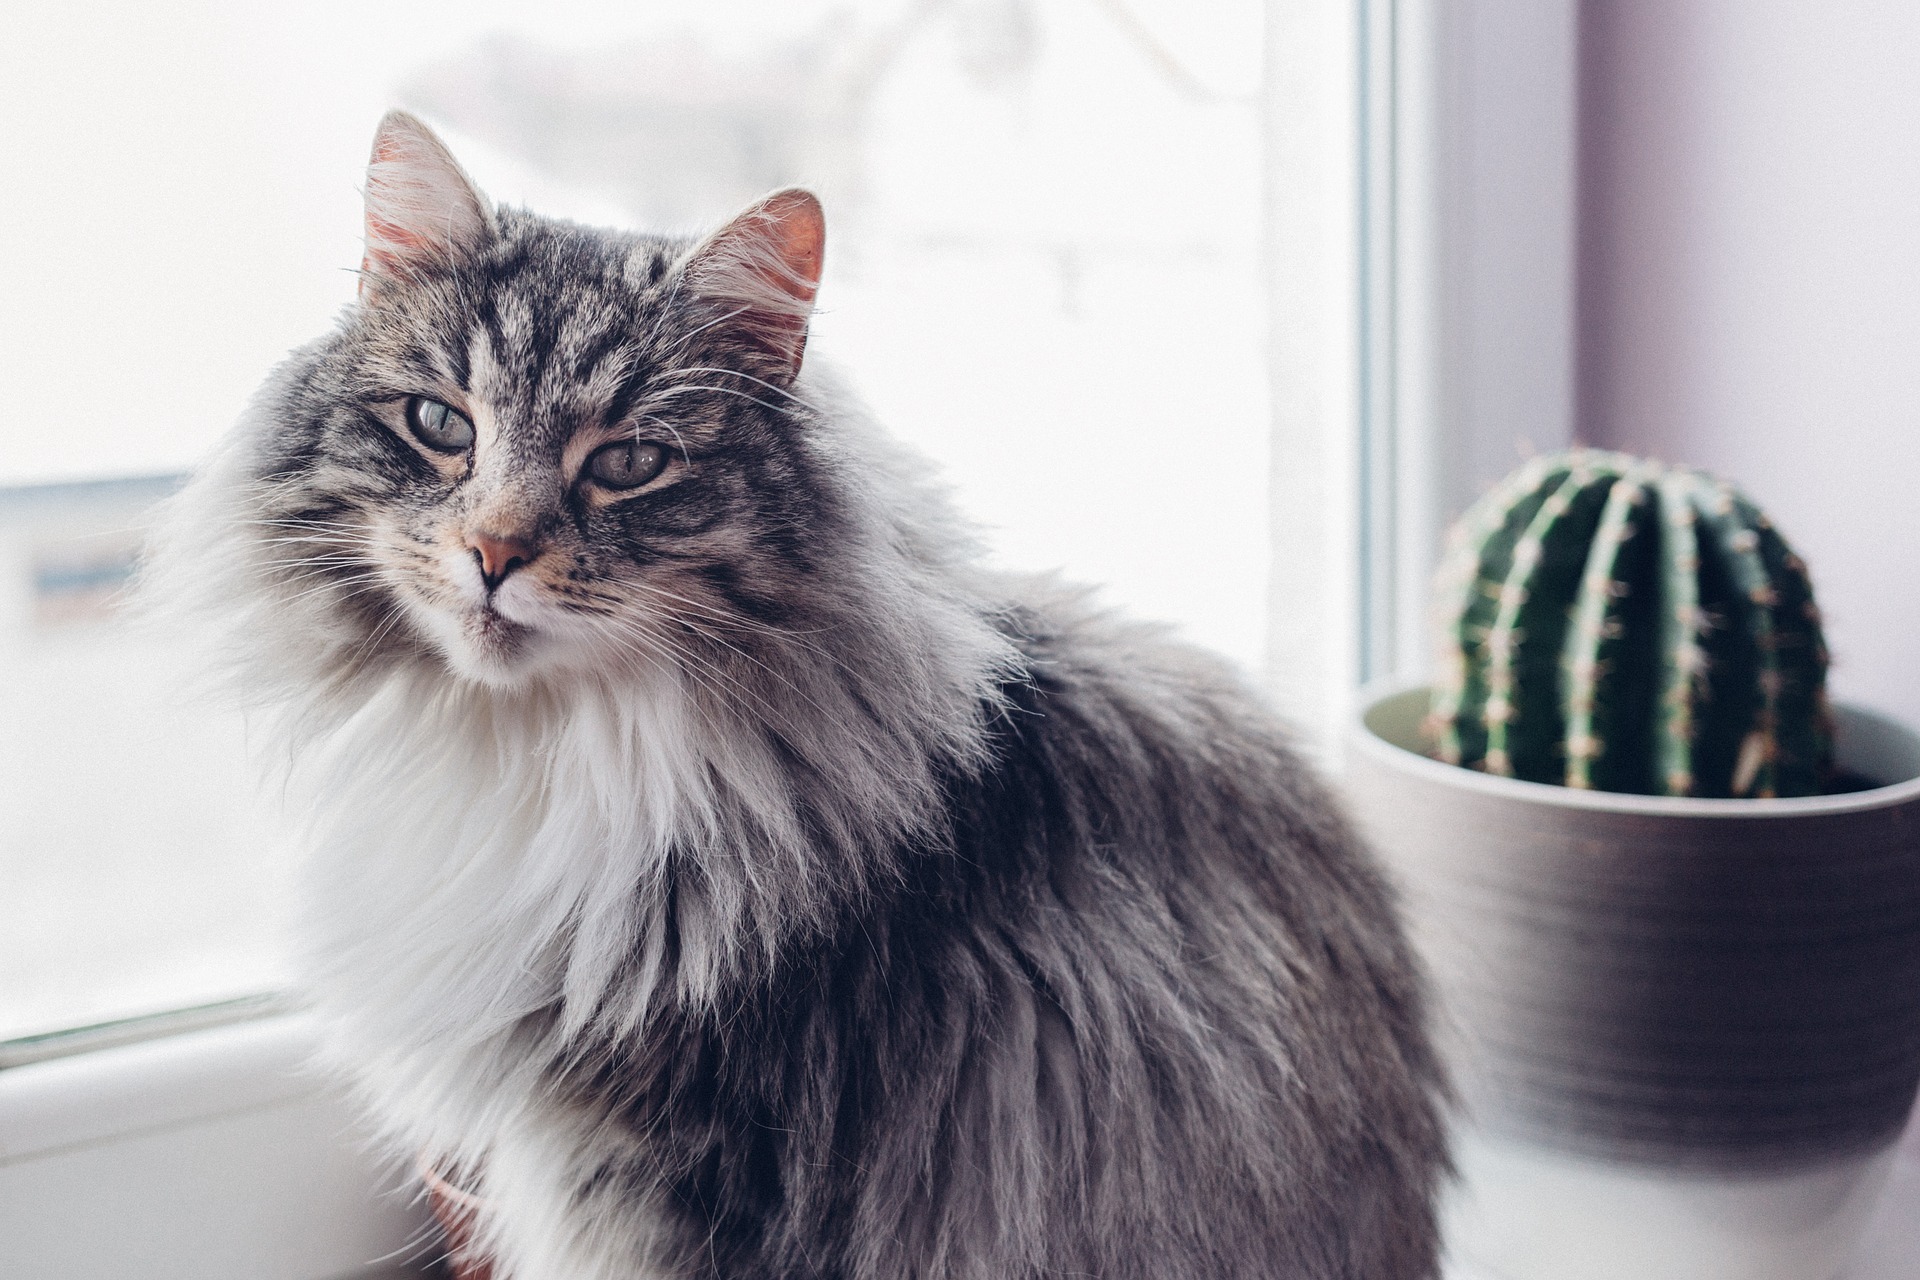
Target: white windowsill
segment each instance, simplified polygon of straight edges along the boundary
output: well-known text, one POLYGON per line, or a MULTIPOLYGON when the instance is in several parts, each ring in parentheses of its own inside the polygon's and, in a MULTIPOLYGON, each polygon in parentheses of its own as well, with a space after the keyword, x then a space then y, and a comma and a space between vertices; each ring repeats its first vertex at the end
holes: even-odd
MULTIPOLYGON (((303 1015, 281 1015, 0 1070, 0 1275, 13 1280, 339 1280, 402 1275, 430 1249, 431 1234, 404 1178, 368 1154, 349 1107, 329 1084, 306 1068, 313 1032, 303 1015)), ((1902 1142, 1883 1198, 1848 1280, 1902 1280, 1920 1271, 1920 1126, 1902 1142)), ((1451 1280, 1486 1280, 1456 1271, 1451 1280)))
POLYGON ((284 1014, 0 1070, 0 1274, 12 1280, 334 1280, 394 1273, 431 1240, 422 1211, 394 1171, 369 1152, 348 1105, 328 1083, 305 1067, 313 1036, 304 1016, 284 1014))

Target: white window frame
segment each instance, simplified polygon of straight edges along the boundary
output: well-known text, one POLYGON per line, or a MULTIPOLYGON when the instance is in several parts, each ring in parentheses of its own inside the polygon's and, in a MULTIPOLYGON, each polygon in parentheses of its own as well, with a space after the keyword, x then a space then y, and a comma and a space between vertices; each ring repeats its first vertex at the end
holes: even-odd
POLYGON ((1577 2, 1570 0, 1360 0, 1344 5, 1268 0, 1268 293, 1273 320, 1269 676, 1275 696, 1330 759, 1361 684, 1416 680, 1427 672, 1427 584, 1446 525, 1526 450, 1563 449, 1573 438, 1577 121, 1577 2))
POLYGON ((1374 531, 1365 572, 1371 609, 1365 677, 1415 679, 1428 671, 1427 584, 1446 526, 1527 453, 1561 450, 1574 442, 1578 131, 1578 0, 1362 0, 1368 111, 1361 144, 1369 160, 1361 221, 1370 231, 1369 271, 1363 276, 1366 413, 1360 428, 1371 470, 1361 481, 1374 531))

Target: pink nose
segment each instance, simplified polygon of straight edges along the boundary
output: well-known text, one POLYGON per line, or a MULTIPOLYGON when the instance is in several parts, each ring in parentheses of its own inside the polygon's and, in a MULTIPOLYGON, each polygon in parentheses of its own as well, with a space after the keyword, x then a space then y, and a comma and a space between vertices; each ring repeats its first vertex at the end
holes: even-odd
POLYGON ((529 541, 521 537, 476 533, 469 533, 466 543, 472 551, 479 566, 486 589, 490 593, 500 585, 510 573, 532 561, 538 554, 537 548, 529 541))

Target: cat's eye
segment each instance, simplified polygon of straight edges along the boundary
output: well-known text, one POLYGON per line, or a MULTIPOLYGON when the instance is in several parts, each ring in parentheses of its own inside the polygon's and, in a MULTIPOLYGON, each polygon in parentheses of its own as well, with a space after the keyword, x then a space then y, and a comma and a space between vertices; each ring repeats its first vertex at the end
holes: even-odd
POLYGON ((597 483, 612 489, 632 489, 644 484, 658 475, 665 467, 668 457, 665 447, 657 443, 645 441, 621 441, 601 447, 588 458, 584 472, 597 483))
POLYGON ((414 435, 429 448, 445 453, 463 453, 473 446, 475 435, 471 420, 446 404, 417 395, 409 400, 407 406, 407 420, 414 435))

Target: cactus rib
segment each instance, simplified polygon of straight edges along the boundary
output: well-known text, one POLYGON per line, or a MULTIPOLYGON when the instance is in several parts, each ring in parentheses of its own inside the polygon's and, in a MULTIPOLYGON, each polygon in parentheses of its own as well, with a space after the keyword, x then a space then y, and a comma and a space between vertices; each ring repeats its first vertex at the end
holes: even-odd
POLYGON ((1564 783, 1571 787, 1646 791, 1647 753, 1652 744, 1654 727, 1651 701, 1634 695, 1648 682, 1654 651, 1636 614, 1646 612, 1652 593, 1638 566, 1653 550, 1647 485, 1656 474, 1647 464, 1631 464, 1610 486, 1606 506, 1590 545, 1567 643, 1562 686, 1566 723, 1564 783))
MULTIPOLYGON (((1506 501, 1475 506, 1483 521, 1466 520, 1455 537, 1457 559, 1443 569, 1444 613, 1451 617, 1449 647, 1465 655, 1483 651, 1497 612, 1499 596, 1514 548, 1557 480, 1564 478, 1567 467, 1529 465, 1495 492, 1506 501)), ((1437 703, 1428 721, 1439 733, 1439 756, 1457 764, 1481 758, 1485 751, 1486 733, 1483 715, 1488 691, 1484 668, 1467 660, 1456 664, 1443 663, 1437 703)))

